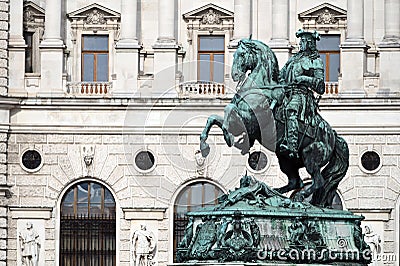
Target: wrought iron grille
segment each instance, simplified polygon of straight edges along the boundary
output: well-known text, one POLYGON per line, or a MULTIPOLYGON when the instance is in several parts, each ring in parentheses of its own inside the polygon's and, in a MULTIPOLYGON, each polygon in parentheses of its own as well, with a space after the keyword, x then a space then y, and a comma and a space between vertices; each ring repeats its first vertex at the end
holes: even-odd
POLYGON ((104 215, 82 216, 62 216, 61 220, 60 257, 60 266, 112 266, 116 265, 116 220, 114 216, 104 215))
POLYGON ((174 216, 174 261, 178 244, 180 243, 184 236, 185 231, 187 224, 188 226, 189 219, 187 215, 182 213, 175 213, 174 216))

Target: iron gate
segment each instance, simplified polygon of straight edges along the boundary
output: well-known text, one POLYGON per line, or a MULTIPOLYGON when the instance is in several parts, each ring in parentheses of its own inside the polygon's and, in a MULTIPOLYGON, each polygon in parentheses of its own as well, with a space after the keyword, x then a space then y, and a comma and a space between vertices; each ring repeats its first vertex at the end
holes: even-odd
POLYGON ((61 221, 60 246, 60 266, 112 266, 116 265, 116 218, 106 215, 82 216, 62 216, 61 221))

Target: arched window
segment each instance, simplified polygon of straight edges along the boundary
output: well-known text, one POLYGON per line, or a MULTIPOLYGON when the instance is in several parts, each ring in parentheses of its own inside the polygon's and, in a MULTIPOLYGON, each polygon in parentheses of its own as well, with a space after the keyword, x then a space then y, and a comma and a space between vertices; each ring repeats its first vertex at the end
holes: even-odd
MULTIPOLYGON (((343 210, 343 205, 342 201, 338 192, 336 191, 333 199, 332 206, 333 209, 342 210, 343 210)), ((299 191, 304 190, 310 187, 312 183, 311 182, 307 182, 304 187, 303 189, 294 191, 290 196, 290 198, 294 198, 294 197, 299 191)), ((313 196, 310 196, 304 200, 307 202, 310 202, 312 197, 313 196)))
POLYGON ((110 191, 102 185, 94 182, 82 182, 73 186, 67 191, 62 200, 61 206, 60 247, 60 265, 70 266, 75 265, 88 265, 111 266, 116 265, 115 257, 116 251, 116 220, 115 216, 116 212, 115 201, 110 191))
POLYGON ((188 219, 186 214, 191 211, 199 210, 199 208, 213 206, 218 203, 218 198, 225 193, 221 189, 214 185, 210 183, 206 182, 199 182, 188 185, 184 188, 179 194, 176 199, 174 206, 174 260, 177 246, 183 237, 184 231, 188 223, 188 219))

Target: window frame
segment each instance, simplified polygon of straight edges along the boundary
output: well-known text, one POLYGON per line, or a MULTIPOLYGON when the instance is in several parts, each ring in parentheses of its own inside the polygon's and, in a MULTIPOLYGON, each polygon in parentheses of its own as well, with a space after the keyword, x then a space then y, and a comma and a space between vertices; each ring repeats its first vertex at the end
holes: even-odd
POLYGON ((213 186, 215 195, 214 205, 218 204, 218 195, 222 195, 226 193, 221 187, 214 183, 210 182, 206 180, 195 180, 197 181, 187 184, 181 189, 177 195, 173 203, 173 213, 172 217, 173 221, 172 230, 172 237, 173 261, 176 262, 176 255, 177 247, 181 239, 176 239, 179 234, 176 229, 178 227, 178 223, 181 222, 179 226, 181 229, 181 233, 185 230, 188 220, 186 213, 192 211, 192 205, 186 204, 187 208, 187 212, 183 213, 178 213, 177 210, 178 205, 181 198, 186 191, 188 194, 188 201, 192 200, 191 199, 191 194, 193 191, 193 187, 198 184, 202 184, 201 190, 202 194, 202 204, 201 208, 203 208, 207 205, 205 199, 205 185, 213 186))
MULTIPOLYGON (((198 35, 197 38, 197 80, 206 82, 216 82, 214 78, 214 63, 219 63, 215 61, 214 60, 214 55, 223 55, 224 62, 225 64, 225 57, 226 59, 225 50, 225 40, 226 36, 221 34, 222 35, 218 34, 219 35, 198 35), (201 50, 200 47, 200 39, 203 37, 221 37, 223 40, 224 45, 224 49, 220 50, 201 50), (201 70, 200 65, 200 56, 205 54, 209 54, 210 56, 210 78, 208 81, 206 80, 200 80, 200 74, 201 70)), ((225 68, 224 66, 223 71, 222 80, 224 80, 225 72, 225 68)))
POLYGON ((110 44, 109 46, 110 40, 110 36, 107 34, 100 34, 96 35, 92 34, 82 34, 81 37, 81 81, 84 82, 109 82, 110 78, 110 44), (85 50, 84 48, 85 42, 84 44, 85 37, 89 37, 92 36, 107 36, 107 50, 85 50), (98 81, 97 74, 97 56, 101 54, 103 55, 106 54, 107 56, 107 80, 105 81, 98 81), (93 54, 94 55, 93 64, 93 80, 91 81, 84 81, 85 62, 84 57, 84 56, 89 54, 93 54))

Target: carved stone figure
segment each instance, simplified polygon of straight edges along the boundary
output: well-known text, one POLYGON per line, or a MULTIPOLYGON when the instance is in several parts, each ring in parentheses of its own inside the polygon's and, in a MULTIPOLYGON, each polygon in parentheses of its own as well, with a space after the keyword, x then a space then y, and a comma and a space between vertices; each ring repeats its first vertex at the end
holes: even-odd
POLYGON ((381 237, 370 228, 370 226, 366 225, 365 224, 364 231, 364 239, 365 241, 369 246, 371 250, 373 256, 375 257, 379 254, 380 254, 382 250, 381 245, 381 237))
POLYGON ((286 99, 286 126, 287 128, 285 141, 279 145, 282 152, 288 152, 289 157, 298 157, 298 134, 299 130, 298 119, 307 123, 311 123, 315 115, 315 111, 314 97, 312 91, 322 94, 325 92, 324 77, 324 67, 323 62, 319 55, 316 45, 316 41, 320 39, 317 32, 311 33, 300 30, 296 33, 296 37, 300 38, 300 51, 289 59, 280 72, 280 83, 284 83, 288 85, 285 90, 288 96, 286 99))
POLYGON ((150 266, 154 264, 152 260, 155 249, 155 243, 154 235, 148 231, 146 225, 142 224, 140 229, 134 232, 132 240, 133 252, 134 252, 135 266, 150 266))
POLYGON ((210 148, 206 141, 212 125, 218 125, 222 130, 226 144, 240 149, 243 155, 248 154, 256 140, 264 147, 274 152, 278 158, 280 168, 288 177, 288 184, 276 190, 281 193, 304 187, 298 169, 304 167, 313 179, 312 185, 296 194, 296 200, 301 201, 312 195, 311 204, 323 207, 331 207, 335 193, 339 183, 345 177, 349 164, 349 153, 348 146, 344 139, 336 133, 317 111, 317 104, 312 95, 312 90, 322 94, 324 90, 323 70, 321 60, 315 47, 318 36, 313 33, 307 33, 300 31, 297 35, 302 38, 301 43, 301 51, 290 59, 281 72, 280 77, 281 85, 278 80, 279 69, 275 55, 269 47, 260 41, 245 39, 241 40, 235 53, 231 74, 234 81, 238 81, 239 89, 230 102, 224 109, 224 117, 212 114, 208 119, 206 125, 200 137, 200 149, 204 158, 209 154, 210 148))
POLYGON ((200 150, 196 150, 195 154, 196 170, 197 175, 202 176, 206 176, 206 168, 207 170, 206 162, 206 158, 201 155, 201 151, 200 150))
POLYGON ((33 225, 31 222, 27 222, 26 227, 24 231, 20 232, 19 237, 20 242, 21 254, 22 265, 27 266, 38 266, 39 260, 39 255, 40 243, 39 234, 33 229, 33 225))

